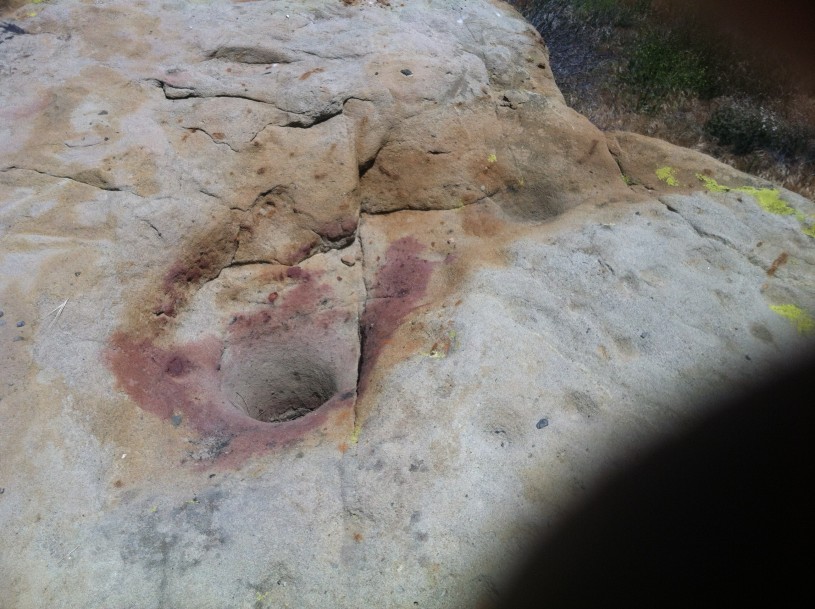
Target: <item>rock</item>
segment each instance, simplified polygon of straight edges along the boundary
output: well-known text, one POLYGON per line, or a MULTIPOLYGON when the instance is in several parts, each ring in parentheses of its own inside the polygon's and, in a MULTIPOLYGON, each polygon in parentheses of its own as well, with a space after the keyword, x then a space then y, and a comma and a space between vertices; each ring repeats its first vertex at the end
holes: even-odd
POLYGON ((460 606, 491 600, 519 551, 609 472, 705 411, 704 400, 766 375, 812 341, 808 336, 814 291, 813 203, 695 153, 634 134, 600 132, 566 105, 549 72, 548 54, 536 31, 507 5, 496 1, 335 2, 326 0, 92 5, 68 0, 5 11, 0 66, 6 85, 0 92, 0 305, 10 319, 27 319, 25 340, 13 341, 15 329, 1 323, 0 523, 0 575, 7 602, 16 607, 252 607, 460 606))

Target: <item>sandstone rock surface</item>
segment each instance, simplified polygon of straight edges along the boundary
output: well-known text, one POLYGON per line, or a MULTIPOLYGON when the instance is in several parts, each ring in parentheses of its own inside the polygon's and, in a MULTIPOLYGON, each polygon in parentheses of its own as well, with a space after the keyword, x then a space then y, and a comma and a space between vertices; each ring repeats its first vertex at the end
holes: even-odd
POLYGON ((547 50, 534 29, 505 3, 486 0, 180 2, 64 1, 7 8, 0 36, 0 416, 0 576, 3 606, 84 608, 457 607, 495 600, 516 554, 604 475, 702 413, 705 399, 769 374, 810 344, 815 310, 815 205, 697 153, 630 133, 603 134, 565 105, 549 70, 547 50))

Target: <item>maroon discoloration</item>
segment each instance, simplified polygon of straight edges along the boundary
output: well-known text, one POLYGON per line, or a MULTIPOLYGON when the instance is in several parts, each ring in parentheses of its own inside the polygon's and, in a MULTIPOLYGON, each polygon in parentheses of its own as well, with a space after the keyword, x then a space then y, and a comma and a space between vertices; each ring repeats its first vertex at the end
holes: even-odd
POLYGON ((311 281, 312 274, 299 267, 293 267, 287 270, 287 276, 300 281, 285 292, 276 302, 276 306, 272 308, 268 307, 248 313, 235 316, 229 328, 229 339, 230 343, 272 334, 281 337, 294 331, 302 333, 302 338, 307 338, 312 327, 323 332, 345 312, 322 308, 334 294, 330 285, 317 281, 311 281))
POLYGON ((369 380, 369 376, 385 344, 407 314, 414 309, 425 294, 430 277, 437 264, 421 258, 418 254, 426 248, 413 237, 404 237, 393 243, 387 250, 384 264, 377 273, 361 321, 363 342, 358 394, 363 394, 369 380))
POLYGON ((184 300, 184 291, 187 285, 195 285, 203 278, 210 266, 210 261, 200 258, 189 265, 178 264, 167 273, 164 280, 164 291, 165 297, 154 312, 172 317, 176 315, 178 305, 184 300))
POLYGON ((310 279, 310 274, 305 271, 305 270, 298 266, 293 266, 286 270, 286 277, 293 279, 302 279, 306 281, 310 279))
POLYGON ((348 237, 354 234, 358 226, 358 218, 350 216, 349 217, 341 218, 331 222, 322 225, 316 229, 316 232, 329 240, 334 241, 344 237, 348 237))
POLYGON ((139 340, 122 333, 117 333, 112 338, 106 353, 107 362, 117 378, 118 384, 139 406, 163 419, 170 419, 176 411, 183 412, 187 421, 196 428, 206 431, 208 426, 208 411, 209 401, 204 401, 200 408, 190 409, 184 408, 198 397, 212 393, 216 386, 217 369, 221 351, 220 341, 213 339, 171 348, 163 348, 146 339, 139 340), (176 370, 177 362, 185 362, 189 373, 183 376, 175 375, 169 371, 176 370))
POLYGON ((319 242, 319 240, 316 236, 312 239, 307 241, 291 252, 287 255, 285 254, 280 257, 280 261, 285 264, 295 265, 309 257, 319 242))
MULTIPOLYGON (((348 418, 347 412, 352 414, 356 395, 352 381, 338 387, 337 393, 318 409, 298 419, 282 423, 267 423, 250 418, 238 405, 231 403, 223 392, 221 362, 225 348, 231 349, 238 362, 246 360, 251 370, 251 360, 260 349, 269 347, 284 350, 291 348, 320 348, 325 342, 328 349, 338 349, 331 341, 341 341, 336 323, 347 321, 347 311, 324 308, 332 294, 330 286, 313 279, 313 274, 296 266, 286 274, 297 282, 282 292, 276 306, 248 312, 236 317, 223 338, 216 337, 167 347, 160 345, 158 338, 145 338, 122 332, 113 335, 105 355, 107 363, 117 379, 118 387, 129 395, 139 407, 165 420, 180 414, 184 425, 200 437, 190 445, 191 458, 233 468, 252 455, 290 444, 312 434, 327 431, 338 417, 348 418)), ((350 366, 355 369, 356 355, 350 366)))
POLYGON ((207 239, 212 245, 191 252, 184 256, 170 268, 163 278, 160 302, 152 309, 155 315, 165 315, 169 317, 175 317, 188 296, 191 288, 195 288, 205 281, 214 278, 220 271, 237 248, 238 242, 236 236, 231 234, 210 234, 207 239))
POLYGON ((178 377, 182 376, 191 370, 193 366, 192 362, 186 358, 180 355, 178 355, 170 358, 167 364, 166 373, 172 377, 178 377))

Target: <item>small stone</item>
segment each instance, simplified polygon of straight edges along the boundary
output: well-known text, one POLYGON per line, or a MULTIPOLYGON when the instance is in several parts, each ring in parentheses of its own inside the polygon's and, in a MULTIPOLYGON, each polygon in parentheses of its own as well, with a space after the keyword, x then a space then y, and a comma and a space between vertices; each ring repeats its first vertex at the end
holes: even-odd
POLYGON ((548 426, 549 424, 548 418, 542 418, 537 422, 536 427, 538 429, 542 429, 548 426))
POLYGON ((25 322, 23 321, 19 321, 16 323, 16 327, 20 328, 25 326, 25 322))
POLYGON ((13 338, 13 342, 17 342, 24 341, 25 339, 25 338, 21 336, 17 336, 13 338))
POLYGON ((171 419, 171 422, 174 427, 178 427, 181 424, 182 420, 182 415, 173 415, 171 419))
POLYGON ((356 261, 355 257, 353 255, 347 254, 343 256, 340 259, 343 264, 347 266, 352 267, 355 265, 356 261))
POLYGON ((4 315, 4 313, 1 309, 0 311, 0 317, 1 319, 4 315))
POLYGON ((412 71, 409 69, 406 68, 399 71, 406 76, 410 76, 412 75, 412 71))

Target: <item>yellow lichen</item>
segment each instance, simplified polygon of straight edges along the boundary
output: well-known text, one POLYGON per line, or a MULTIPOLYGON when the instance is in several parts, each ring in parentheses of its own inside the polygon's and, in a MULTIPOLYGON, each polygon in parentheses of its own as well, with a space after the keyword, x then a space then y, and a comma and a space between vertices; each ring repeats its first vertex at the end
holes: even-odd
POLYGON ((806 336, 815 335, 815 319, 805 311, 793 304, 786 304, 782 305, 771 305, 770 309, 793 323, 800 334, 806 336))
POLYGON ((765 211, 777 215, 792 215, 802 224, 802 231, 809 236, 815 238, 815 225, 807 226, 807 217, 782 199, 778 189, 749 187, 749 186, 731 188, 720 184, 714 179, 697 173, 697 178, 701 180, 709 192, 739 192, 752 196, 765 211))
POLYGON ((702 174, 696 174, 697 178, 704 183, 708 191, 713 192, 721 193, 722 192, 728 192, 732 189, 721 185, 714 179, 709 177, 702 174))
POLYGON ((761 189, 750 187, 741 187, 734 190, 750 195, 754 197, 759 204, 765 211, 778 215, 796 215, 796 210, 780 198, 780 192, 776 189, 761 189))
POLYGON ((655 173, 658 178, 662 181, 666 183, 670 186, 678 186, 679 184, 675 174, 675 169, 669 166, 664 166, 656 169, 655 173))
POLYGON ((496 154, 492 153, 487 157, 488 164, 489 163, 493 163, 497 162, 497 158, 496 154))
POLYGON ((357 444, 358 442, 361 431, 361 424, 358 422, 356 422, 353 429, 350 439, 351 444, 357 444))

